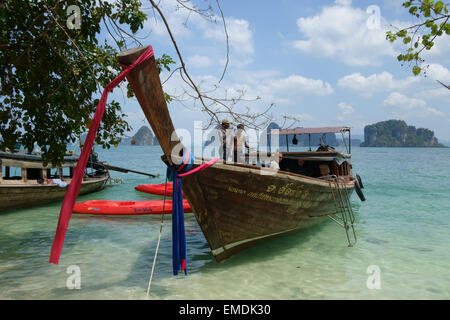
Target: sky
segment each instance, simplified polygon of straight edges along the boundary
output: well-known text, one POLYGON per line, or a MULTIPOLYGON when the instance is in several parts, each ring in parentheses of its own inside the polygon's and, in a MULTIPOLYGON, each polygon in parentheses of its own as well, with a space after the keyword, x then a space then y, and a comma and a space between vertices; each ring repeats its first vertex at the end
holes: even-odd
MULTIPOLYGON (((231 97, 245 91, 243 106, 253 111, 261 111, 273 103, 272 115, 280 125, 284 122, 280 119, 284 114, 294 116, 301 121, 297 126, 312 127, 346 125, 352 127, 352 135, 363 135, 365 125, 394 118, 405 120, 408 124, 433 130, 438 139, 450 141, 450 92, 434 80, 450 83, 450 42, 448 36, 441 37, 432 50, 424 54, 427 76, 413 76, 410 66, 400 64, 395 57, 405 49, 400 43, 391 43, 385 39, 385 31, 417 23, 402 6, 403 0, 355 1, 348 0, 312 1, 284 0, 277 1, 259 0, 224 0, 220 2, 227 25, 229 40, 229 62, 224 79, 219 83, 227 57, 226 38, 222 21, 214 23, 177 6, 175 0, 160 0, 160 6, 170 25, 176 41, 190 74, 203 90, 209 90, 217 85, 215 95, 231 97)), ((142 0, 148 19, 143 30, 139 33, 142 43, 152 45, 157 57, 167 54, 180 64, 164 25, 150 8, 150 3, 142 0)), ((194 121, 206 122, 207 118, 192 101, 174 102, 169 107, 175 127, 192 130, 194 121)), ((134 132, 147 122, 136 100, 116 95, 123 106, 134 132)), ((164 91, 178 96, 186 86, 177 74, 168 79, 169 73, 164 71, 161 75, 164 91)), ((202 7, 209 3, 219 15, 215 1, 199 0, 194 3, 202 7)))

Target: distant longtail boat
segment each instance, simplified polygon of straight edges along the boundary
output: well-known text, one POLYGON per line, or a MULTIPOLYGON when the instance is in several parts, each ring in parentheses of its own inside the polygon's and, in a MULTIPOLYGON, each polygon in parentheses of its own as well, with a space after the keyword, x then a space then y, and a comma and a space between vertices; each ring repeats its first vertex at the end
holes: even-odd
MULTIPOLYGON (((65 156, 63 164, 54 168, 51 164, 44 166, 41 156, 21 153, 0 152, 0 165, 2 170, 0 172, 0 211, 11 209, 27 207, 39 205, 63 199, 66 192, 67 186, 70 183, 78 158, 71 156, 65 156)), ((101 190, 105 185, 109 177, 109 171, 97 163, 88 168, 80 189, 80 194, 85 194, 95 192, 101 190)))

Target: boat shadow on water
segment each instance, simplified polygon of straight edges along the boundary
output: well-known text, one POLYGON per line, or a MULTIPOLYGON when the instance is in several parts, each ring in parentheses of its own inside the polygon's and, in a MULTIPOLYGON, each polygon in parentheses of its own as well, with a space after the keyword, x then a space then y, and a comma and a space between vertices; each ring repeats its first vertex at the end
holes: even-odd
MULTIPOLYGON (((322 223, 314 225, 304 229, 296 230, 290 233, 272 238, 262 240, 253 246, 246 249, 221 263, 217 263, 214 259, 213 255, 208 251, 209 261, 199 268, 199 271, 204 272, 214 272, 224 268, 232 268, 247 264, 260 263, 271 260, 289 253, 293 249, 298 246, 304 245, 310 241, 325 228, 331 224, 331 221, 323 221, 322 223)), ((191 259, 195 260, 199 258, 195 256, 191 259)))

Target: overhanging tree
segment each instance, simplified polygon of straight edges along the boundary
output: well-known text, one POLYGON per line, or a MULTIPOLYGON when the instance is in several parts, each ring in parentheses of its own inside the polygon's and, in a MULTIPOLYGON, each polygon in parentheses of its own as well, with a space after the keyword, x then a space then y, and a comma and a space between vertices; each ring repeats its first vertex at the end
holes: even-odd
MULTIPOLYGON (((142 29, 147 18, 140 0, 118 0, 113 3, 100 0, 59 1, 55 0, 7 0, 0 3, 0 136, 0 150, 13 149, 18 142, 31 151, 36 143, 41 149, 44 162, 62 163, 67 143, 76 141, 89 127, 90 121, 104 86, 117 76, 121 70, 116 58, 119 51, 141 45, 137 32, 142 29), (71 18, 66 10, 72 5, 78 6, 82 20, 78 28, 71 29, 67 23, 71 18), (102 30, 106 30, 109 39, 100 40, 102 30)), ((165 95, 167 101, 177 100, 182 104, 200 105, 199 111, 206 113, 210 119, 208 127, 219 123, 223 117, 229 117, 232 121, 243 123, 248 127, 259 128, 266 126, 274 118, 269 112, 274 105, 273 103, 260 112, 241 104, 260 99, 245 99, 245 90, 237 90, 237 96, 230 96, 227 91, 211 90, 202 90, 187 71, 181 51, 174 38, 159 2, 148 0, 156 19, 161 18, 168 32, 168 41, 172 42, 181 65, 170 73, 169 78, 176 73, 188 85, 181 97, 165 95)), ((102 122, 96 137, 96 142, 106 148, 118 144, 125 132, 131 129, 126 121, 126 117, 117 101, 110 101, 107 106, 102 122)), ((197 14, 212 23, 221 23, 226 37, 226 61, 218 84, 211 85, 218 90, 228 66, 229 50, 226 22, 218 0, 205 1, 206 6, 202 9, 188 0, 175 0, 178 10, 185 10, 190 15, 197 14)), ((165 54, 156 61, 160 70, 169 70, 174 61, 165 54)), ((298 119, 283 116, 284 120, 297 123, 298 119)), ((130 97, 134 94, 128 88, 126 96, 130 97)))
MULTIPOLYGON (((13 150, 16 144, 21 144, 31 151, 36 143, 41 147, 44 162, 62 163, 67 143, 76 141, 88 127, 103 87, 118 75, 121 70, 116 58, 118 51, 126 48, 128 42, 136 42, 134 35, 142 27, 147 16, 140 10, 141 4, 139 0, 121 0, 114 3, 90 0, 75 1, 35 0, 8 0, 1 3, 0 14, 0 133, 1 137, 0 148, 13 150), (71 5, 76 5, 82 14, 79 28, 68 29, 67 21, 71 18, 66 9, 71 5), (115 41, 99 40, 102 25, 106 27, 115 41)), ((107 107, 95 142, 107 148, 118 143, 125 132, 131 130, 118 101, 110 101, 107 107)), ((165 55, 159 60, 160 68, 169 66, 173 62, 171 58, 165 55)))
MULTIPOLYGON (((448 37, 450 34, 450 23, 449 4, 442 1, 434 0, 412 0, 403 2, 403 7, 407 9, 412 16, 417 19, 417 23, 411 26, 395 31, 388 31, 386 36, 389 41, 393 42, 401 40, 406 47, 405 51, 397 57, 398 61, 405 63, 409 63, 412 67, 412 71, 414 75, 418 75, 426 69, 421 65, 425 60, 422 58, 423 52, 432 49, 438 37, 448 37)), ((447 85, 443 85, 449 88, 447 85)))

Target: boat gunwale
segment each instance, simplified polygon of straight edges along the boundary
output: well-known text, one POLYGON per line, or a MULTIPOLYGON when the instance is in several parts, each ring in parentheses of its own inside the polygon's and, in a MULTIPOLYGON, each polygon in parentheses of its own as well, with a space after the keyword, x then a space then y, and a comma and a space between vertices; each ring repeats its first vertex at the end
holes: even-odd
MULTIPOLYGON (((6 183, 1 183, 0 181, 0 188, 11 187, 17 188, 24 187, 28 188, 39 187, 58 187, 58 185, 56 184, 29 184, 31 183, 16 184, 10 183, 12 184, 6 183)), ((106 173, 100 177, 92 178, 90 177, 85 179, 90 179, 88 180, 84 180, 82 181, 82 185, 87 185, 95 183, 102 181, 106 181, 109 177, 109 173, 106 173)), ((68 179, 66 180, 61 180, 64 182, 70 183, 72 179, 68 179)), ((11 180, 9 181, 13 181, 15 180, 11 180)))
MULTIPOLYGON (((270 176, 279 178, 284 179, 286 178, 297 181, 316 185, 330 187, 330 181, 318 178, 311 177, 289 172, 279 170, 275 173, 271 174, 266 174, 265 176, 270 176)), ((260 167, 256 167, 252 165, 237 163, 225 163, 217 162, 211 166, 220 169, 224 169, 232 171, 237 171, 244 172, 248 170, 248 173, 257 174, 261 174, 262 169, 263 170, 269 173, 272 170, 260 167)), ((354 179, 349 180, 345 180, 343 181, 346 188, 354 188, 354 179)), ((205 158, 201 159, 196 157, 194 163, 194 164, 199 165, 203 164, 210 160, 205 158)), ((351 174, 344 176, 339 177, 348 177, 352 178, 351 174)))

